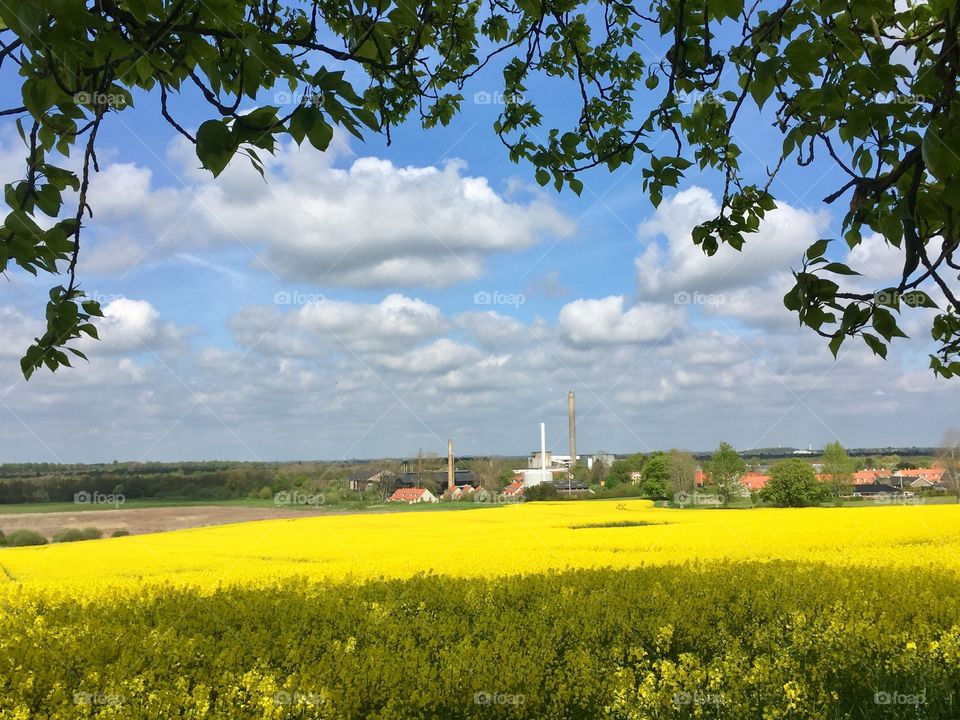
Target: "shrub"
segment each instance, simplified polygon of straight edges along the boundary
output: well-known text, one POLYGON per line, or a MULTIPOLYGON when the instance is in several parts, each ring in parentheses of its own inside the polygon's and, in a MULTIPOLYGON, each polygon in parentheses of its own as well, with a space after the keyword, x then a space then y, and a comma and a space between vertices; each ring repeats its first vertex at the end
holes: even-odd
POLYGON ((2 530, 0 530, 0 547, 5 546, 6 546, 7 542, 6 543, 6 538, 2 530))
POLYGON ((644 489, 641 485, 629 484, 623 484, 612 486, 608 485, 597 491, 595 498, 613 498, 636 497, 644 497, 644 489))
POLYGON ((41 545, 47 544, 47 539, 42 535, 35 531, 27 529, 19 529, 11 532, 6 538, 7 545, 10 547, 19 547, 41 545))
POLYGON ((260 499, 268 500, 274 497, 274 492, 272 488, 268 486, 263 486, 257 493, 257 497, 260 499))
POLYGON ((553 483, 545 482, 524 489, 524 497, 526 501, 538 501, 555 500, 559 499, 559 492, 553 483))
POLYGON ((55 534, 52 539, 53 543, 73 542, 86 540, 82 530, 75 528, 67 528, 55 534))
POLYGON ((132 533, 127 529, 119 529, 111 532, 111 537, 121 537, 128 536, 132 533))
POLYGON ((771 468, 769 481, 759 493, 761 500, 783 507, 800 507, 817 505, 829 498, 829 489, 822 483, 817 480, 815 470, 808 462, 798 459, 789 459, 777 463, 771 468))
POLYGON ((54 535, 52 539, 54 543, 73 542, 97 539, 102 538, 102 531, 94 527, 88 527, 83 529, 71 528, 65 529, 54 535))

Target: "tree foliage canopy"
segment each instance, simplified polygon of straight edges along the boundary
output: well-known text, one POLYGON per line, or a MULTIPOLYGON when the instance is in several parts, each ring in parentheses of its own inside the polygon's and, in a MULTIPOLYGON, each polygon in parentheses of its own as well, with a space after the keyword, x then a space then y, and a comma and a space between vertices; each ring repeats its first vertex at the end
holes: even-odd
POLYGON ((86 205, 101 127, 142 97, 157 98, 159 114, 194 144, 200 163, 216 176, 239 154, 258 166, 284 136, 326 150, 336 126, 360 138, 416 120, 426 128, 448 123, 461 108, 468 81, 489 64, 502 70, 503 108, 493 127, 512 161, 527 163, 539 184, 582 191, 584 169, 641 163, 644 191, 655 204, 691 170, 718 173, 724 188, 718 214, 695 228, 692 241, 712 256, 724 242, 739 250, 777 203, 771 184, 784 163, 809 164, 826 156, 844 178, 823 200, 848 205, 842 224, 843 241, 852 249, 876 232, 903 254, 902 279, 893 287, 864 288, 856 269, 837 261, 828 237, 813 244, 799 261, 785 304, 836 353, 847 338, 860 337, 877 354, 886 356, 889 341, 904 335, 897 320, 916 307, 934 307, 930 287, 947 301, 932 321, 932 369, 945 377, 960 374, 960 320, 956 300, 960 222, 960 103, 957 98, 959 12, 956 3, 822 0, 745 3, 741 0, 653 0, 649 5, 607 0, 594 5, 583 0, 352 0, 58 0, 21 0, 0 4, 0 72, 17 73, 23 101, 0 112, 16 123, 27 149, 23 178, 4 188, 9 211, 0 227, 0 267, 66 276, 49 294, 46 332, 25 352, 23 373, 69 364, 70 342, 95 333, 99 304, 83 296, 76 273, 81 233, 94 209, 86 205), (740 168, 745 145, 737 130, 753 104, 783 138, 779 146, 765 149, 767 172, 752 178, 740 168), (574 110, 554 119, 543 114, 544 99, 528 92, 535 80, 556 81, 573 92, 574 110), (176 99, 188 89, 203 98, 209 117, 194 130, 177 120, 176 99), (263 103, 269 91, 290 93, 295 103, 263 103))
POLYGON ((783 507, 800 507, 816 505, 827 499, 829 492, 825 486, 817 480, 813 467, 804 460, 794 458, 778 462, 771 468, 769 481, 759 492, 761 500, 783 507))
POLYGON ((611 466, 610 471, 606 479, 606 485, 609 487, 633 482, 631 474, 642 472, 646 459, 645 455, 641 453, 636 453, 627 457, 614 461, 611 466))
POLYGON ((853 484, 853 475, 855 468, 855 463, 839 442, 832 442, 825 445, 823 453, 822 473, 834 492, 838 497, 845 487, 853 484))
POLYGON ((641 487, 644 495, 652 498, 661 499, 669 496, 669 486, 671 474, 670 467, 670 458, 666 453, 659 451, 651 454, 643 465, 642 472, 641 487))
POLYGON ((743 459, 729 443, 721 442, 706 464, 706 469, 710 483, 718 486, 726 494, 738 494, 740 487, 740 477, 746 470, 747 466, 743 459))

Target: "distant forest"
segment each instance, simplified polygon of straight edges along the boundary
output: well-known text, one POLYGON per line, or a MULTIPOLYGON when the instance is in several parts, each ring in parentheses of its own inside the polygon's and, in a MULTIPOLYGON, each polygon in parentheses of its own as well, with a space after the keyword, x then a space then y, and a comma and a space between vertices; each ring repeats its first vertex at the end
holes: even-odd
POLYGON ((358 464, 305 462, 299 463, 253 463, 224 462, 143 463, 119 463, 94 465, 39 463, 0 465, 0 503, 14 504, 40 502, 72 502, 77 493, 121 494, 127 499, 182 499, 221 500, 251 497, 271 497, 273 493, 294 488, 318 488, 338 487, 358 464))

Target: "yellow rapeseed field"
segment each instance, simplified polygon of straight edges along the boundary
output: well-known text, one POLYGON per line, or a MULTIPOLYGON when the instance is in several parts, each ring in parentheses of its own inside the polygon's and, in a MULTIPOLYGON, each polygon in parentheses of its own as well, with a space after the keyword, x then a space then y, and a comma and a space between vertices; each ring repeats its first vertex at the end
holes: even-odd
POLYGON ((960 506, 875 506, 856 508, 763 509, 729 511, 655 508, 649 501, 605 501, 514 504, 469 510, 339 515, 235 524, 148 535, 0 551, 0 597, 14 593, 102 597, 105 591, 158 583, 188 585, 207 591, 232 583, 260 585, 293 575, 321 579, 407 577, 420 573, 491 577, 573 567, 620 567, 728 560, 812 560, 835 565, 920 566, 960 569, 960 506), (611 526, 616 523, 639 523, 632 526, 611 526))

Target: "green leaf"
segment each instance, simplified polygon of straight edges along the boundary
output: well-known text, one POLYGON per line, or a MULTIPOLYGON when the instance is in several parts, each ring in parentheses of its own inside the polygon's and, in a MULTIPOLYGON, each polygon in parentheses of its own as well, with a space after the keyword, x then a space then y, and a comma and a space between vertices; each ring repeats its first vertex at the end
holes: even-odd
POLYGON ((921 147, 922 158, 928 169, 939 179, 944 180, 952 177, 960 173, 960 130, 947 133, 939 131, 936 127, 930 126, 924 135, 921 147))
POLYGON ((204 168, 210 170, 216 178, 227 165, 237 150, 237 146, 234 136, 225 123, 219 120, 208 120, 201 125, 197 132, 196 139, 196 152, 204 168))
POLYGON ((835 262, 830 262, 823 266, 823 270, 837 274, 852 276, 858 276, 861 274, 853 270, 843 263, 835 262))
POLYGON ((322 151, 326 151, 333 137, 333 128, 320 117, 317 123, 308 131, 307 136, 312 146, 318 150, 322 151))
POLYGON ((838 333, 831 339, 828 346, 835 359, 842 344, 847 336, 842 333, 838 333))
POLYGON ((774 61, 771 60, 757 64, 752 80, 749 91, 756 104, 761 108, 772 93, 775 85, 775 68, 774 61))
POLYGON ((829 239, 820 239, 807 248, 806 255, 807 259, 811 260, 822 257, 828 246, 830 241, 829 239))
POLYGON ((873 327, 884 339, 888 341, 895 337, 906 337, 906 335, 900 330, 892 313, 888 310, 879 306, 874 308, 872 323, 873 327))
POLYGON ((874 354, 879 356, 884 359, 886 359, 887 353, 887 346, 877 337, 869 333, 864 333, 863 338, 874 354))

